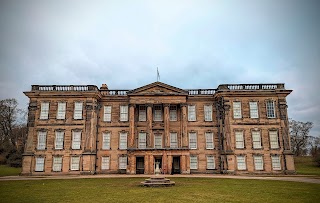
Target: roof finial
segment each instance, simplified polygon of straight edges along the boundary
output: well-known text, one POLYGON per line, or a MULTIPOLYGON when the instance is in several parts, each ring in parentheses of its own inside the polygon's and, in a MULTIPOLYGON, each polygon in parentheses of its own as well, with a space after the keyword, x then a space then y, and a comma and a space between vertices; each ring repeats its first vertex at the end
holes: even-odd
POLYGON ((160 76, 159 71, 157 66, 157 82, 159 82, 160 78, 160 76))

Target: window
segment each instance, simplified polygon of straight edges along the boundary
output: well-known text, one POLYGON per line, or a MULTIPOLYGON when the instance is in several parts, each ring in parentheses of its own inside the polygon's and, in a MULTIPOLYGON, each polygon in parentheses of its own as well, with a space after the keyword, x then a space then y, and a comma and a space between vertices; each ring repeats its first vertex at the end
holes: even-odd
POLYGON ((158 134, 155 134, 155 148, 162 148, 162 135, 158 134))
POLYGON ((177 133, 170 133, 170 148, 178 148, 178 144, 177 133))
POLYGON ((60 172, 62 168, 62 157, 53 157, 53 171, 56 172, 60 172))
POLYGON ((205 105, 204 107, 205 121, 212 121, 212 105, 205 105))
POLYGON ((275 118, 275 110, 274 101, 267 101, 266 103, 267 113, 267 117, 270 118, 275 118))
POLYGON ((142 105, 140 105, 139 108, 139 121, 146 121, 146 106, 142 105))
POLYGON ((80 157, 78 156, 75 156, 71 157, 71 170, 79 170, 80 157))
POLYGON ((162 121, 162 106, 160 105, 155 105, 154 108, 154 121, 162 121))
POLYGON ((101 168, 102 170, 106 170, 110 169, 110 157, 102 157, 101 162, 101 168))
POLYGON ((103 121, 110 122, 111 122, 111 106, 104 106, 104 117, 103 121))
POLYGON ((64 139, 64 132, 62 131, 56 131, 55 134, 55 149, 63 149, 64 139))
POLYGON ((43 131, 39 131, 38 134, 38 141, 37 150, 45 150, 46 148, 46 138, 47 132, 43 131))
POLYGON ((128 121, 128 106, 120 106, 120 121, 128 121))
POLYGON ((57 119, 65 119, 66 105, 66 103, 64 102, 59 102, 58 104, 57 119))
POLYGON ((74 119, 82 119, 82 117, 83 103, 81 102, 75 102, 74 113, 74 119))
POLYGON ((72 149, 80 149, 81 141, 81 132, 79 131, 73 131, 72 134, 73 132, 72 141, 72 149))
POLYGON ((189 135, 189 148, 192 149, 197 149, 197 136, 195 132, 190 132, 189 135))
POLYGON ((139 142, 138 147, 140 149, 145 149, 146 147, 146 133, 144 132, 140 132, 139 135, 139 140, 138 144, 139 142))
POLYGON ((40 119, 48 119, 49 111, 49 102, 42 102, 41 105, 40 119))
POLYGON ((261 147, 261 138, 260 131, 252 131, 252 135, 253 147, 255 149, 261 149, 262 145, 261 147))
POLYGON ((120 156, 119 159, 119 169, 126 169, 127 167, 127 156, 120 156))
POLYGON ((233 110, 234 118, 242 118, 241 109, 241 102, 236 101, 234 102, 233 103, 233 110))
POLYGON ((123 150, 127 149, 127 133, 125 132, 121 132, 120 135, 120 140, 119 149, 123 150))
POLYGON ((104 132, 103 135, 103 140, 102 149, 107 150, 111 149, 110 148, 110 132, 104 132))
POLYGON ((35 171, 38 172, 44 171, 44 157, 37 157, 36 160, 36 164, 35 171))
POLYGON ((170 105, 169 113, 169 117, 170 121, 177 121, 177 106, 176 105, 172 105, 171 107, 170 105))
POLYGON ((275 149, 279 148, 278 137, 278 132, 276 131, 269 131, 270 143, 270 148, 275 149))
POLYGON ((259 155, 260 156, 253 156, 254 160, 255 171, 256 170, 263 170, 263 157, 259 155))
POLYGON ((188 121, 196 121, 196 112, 195 105, 189 105, 188 108, 188 121))
POLYGON ((243 131, 237 131, 235 132, 236 142, 236 148, 240 149, 244 148, 244 142, 243 131))
POLYGON ((197 169, 198 167, 198 160, 197 156, 191 155, 190 158, 190 169, 197 169))
POLYGON ((210 155, 211 156, 207 156, 207 169, 215 169, 215 165, 214 156, 210 155))
POLYGON ((246 167, 245 156, 237 156, 237 166, 238 170, 246 170, 246 167))
POLYGON ((272 163, 272 169, 275 170, 281 170, 281 167, 280 156, 274 155, 272 157, 271 155, 272 163))
POLYGON ((206 149, 214 149, 214 148, 213 133, 211 132, 207 132, 205 133, 206 141, 206 149))
POLYGON ((249 102, 250 112, 250 118, 257 118, 259 117, 258 112, 258 103, 256 102, 249 102))

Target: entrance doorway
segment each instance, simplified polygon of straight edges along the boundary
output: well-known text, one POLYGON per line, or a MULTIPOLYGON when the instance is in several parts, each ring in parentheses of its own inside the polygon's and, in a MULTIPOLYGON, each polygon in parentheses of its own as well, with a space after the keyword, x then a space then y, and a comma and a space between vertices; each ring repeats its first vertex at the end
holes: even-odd
POLYGON ((136 157, 136 174, 144 174, 144 157, 136 157))
POLYGON ((180 174, 180 158, 179 156, 177 157, 173 157, 172 172, 172 174, 180 174))
POLYGON ((158 157, 155 157, 154 160, 154 172, 156 168, 156 163, 159 162, 159 167, 162 174, 162 156, 158 157))

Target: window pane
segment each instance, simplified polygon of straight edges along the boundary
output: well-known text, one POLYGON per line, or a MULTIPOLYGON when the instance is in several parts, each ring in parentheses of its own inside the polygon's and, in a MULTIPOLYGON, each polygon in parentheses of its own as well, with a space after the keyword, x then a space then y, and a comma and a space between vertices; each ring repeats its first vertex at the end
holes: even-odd
POLYGON ((207 169, 215 169, 215 165, 214 156, 207 156, 207 169))
POLYGON ((73 131, 72 145, 72 149, 80 149, 81 141, 81 132, 77 131, 73 131))
POLYGON ((256 102, 249 102, 250 110, 250 117, 253 118, 258 118, 258 103, 256 102))
POLYGON ((253 147, 255 149, 260 149, 261 147, 261 140, 260 131, 252 131, 253 147))
POLYGON ((197 156, 190 156, 190 169, 197 169, 198 167, 198 161, 197 156))
POLYGON ((196 121, 196 110, 194 105, 189 105, 188 108, 188 121, 196 121))
POLYGON ((256 170, 263 170, 263 157, 261 156, 254 156, 255 171, 256 170))
POLYGON ((162 135, 157 135, 156 133, 155 138, 155 148, 162 148, 162 135))
POLYGON ((74 115, 74 119, 82 119, 82 115, 83 103, 81 102, 75 102, 74 115))
POLYGON ((128 121, 128 106, 120 106, 120 121, 128 121))
POLYGON ((205 133, 206 139, 206 149, 213 149, 214 147, 213 137, 213 133, 211 132, 207 132, 205 133))
POLYGON ((243 148, 244 148, 244 142, 243 131, 237 131, 235 132, 236 140, 236 148, 240 148, 238 149, 243 148))
POLYGON ((270 118, 275 118, 275 114, 274 101, 268 101, 266 102, 267 112, 267 117, 270 118))
POLYGON ((111 120, 111 106, 104 106, 104 121, 110 122, 111 120))
POLYGON ((110 169, 110 157, 102 157, 101 169, 103 170, 107 170, 110 169))
POLYGON ((205 121, 212 121, 212 106, 210 105, 205 105, 204 108, 205 117, 205 121))
POLYGON ((66 104, 65 102, 59 102, 58 104, 57 119, 65 119, 66 104))
POLYGON ((127 133, 120 133, 120 144, 119 149, 123 149, 121 150, 126 149, 127 149, 127 133))
POLYGON ((41 105, 40 119, 48 119, 49 109, 49 103, 47 102, 42 102, 41 105))
POLYGON ((55 149, 63 149, 64 137, 64 132, 62 131, 56 131, 55 134, 56 134, 55 143, 55 149))
POLYGON ((110 133, 109 132, 107 133, 103 133, 103 144, 102 149, 107 150, 105 149, 110 149, 110 133))
POLYGON ((119 159, 119 169, 126 169, 127 167, 127 156, 120 156, 119 159))
POLYGON ((146 121, 146 106, 142 105, 140 105, 139 108, 139 121, 146 121))
POLYGON ((243 156, 237 156, 237 162, 238 170, 246 170, 246 166, 245 157, 243 156))
POLYGON ((71 157, 71 170, 79 170, 79 167, 80 157, 71 157))
POLYGON ((197 149, 197 136, 195 132, 190 132, 189 135, 189 148, 192 149, 197 149))
POLYGON ((162 106, 160 105, 155 105, 154 108, 154 121, 162 121, 162 106))
POLYGON ((281 167, 280 156, 271 156, 272 162, 272 166, 273 170, 281 170, 281 167))
POLYGON ((175 106, 170 106, 169 117, 170 117, 170 121, 177 121, 177 106, 173 105, 175 106))
POLYGON ((178 148, 178 146, 177 133, 170 133, 170 148, 178 148))
POLYGON ((279 148, 278 137, 278 132, 276 131, 269 131, 270 143, 270 148, 275 148, 275 149, 279 148))
POLYGON ((241 102, 233 102, 233 110, 234 118, 242 118, 241 111, 241 102))
POLYGON ((62 157, 53 157, 53 171, 57 172, 60 171, 61 171, 62 167, 62 157))
POLYGON ((39 131, 38 134, 38 142, 37 149, 40 150, 45 150, 46 146, 46 136, 47 132, 41 131, 39 131))
POLYGON ((35 171, 41 172, 39 171, 44 171, 44 158, 42 157, 37 157, 36 160, 36 164, 35 171))
POLYGON ((139 133, 139 144, 138 148, 141 149, 145 149, 146 147, 146 133, 139 133))

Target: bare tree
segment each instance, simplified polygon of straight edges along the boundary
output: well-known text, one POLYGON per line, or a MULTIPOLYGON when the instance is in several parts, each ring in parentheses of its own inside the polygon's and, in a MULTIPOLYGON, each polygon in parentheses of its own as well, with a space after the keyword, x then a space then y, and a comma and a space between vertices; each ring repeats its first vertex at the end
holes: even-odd
POLYGON ((289 121, 290 133, 291 139, 291 143, 293 150, 293 151, 296 156, 300 156, 304 154, 306 154, 308 144, 310 143, 310 139, 309 132, 313 126, 313 123, 308 121, 309 122, 294 121, 296 120, 290 119, 289 121))

